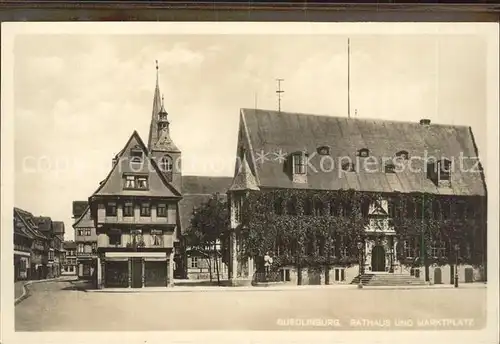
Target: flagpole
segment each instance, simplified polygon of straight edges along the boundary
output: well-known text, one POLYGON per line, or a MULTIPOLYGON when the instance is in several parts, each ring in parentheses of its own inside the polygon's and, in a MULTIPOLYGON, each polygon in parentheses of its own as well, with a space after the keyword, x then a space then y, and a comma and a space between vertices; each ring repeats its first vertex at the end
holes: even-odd
POLYGON ((348 71, 347 72, 347 83, 348 93, 347 97, 348 105, 348 118, 351 118, 350 109, 351 108, 350 103, 350 38, 348 38, 347 43, 347 67, 348 71))

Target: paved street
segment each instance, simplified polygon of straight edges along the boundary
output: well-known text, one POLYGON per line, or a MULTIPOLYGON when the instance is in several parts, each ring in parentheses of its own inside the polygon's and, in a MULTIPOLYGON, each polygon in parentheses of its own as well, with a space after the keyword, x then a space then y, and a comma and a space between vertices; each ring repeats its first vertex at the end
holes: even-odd
MULTIPOLYGON (((425 325, 427 329, 442 328, 461 328, 472 329, 481 327, 485 320, 486 288, 390 290, 332 288, 277 291, 221 291, 113 293, 75 291, 73 282, 47 282, 31 285, 31 295, 15 307, 16 331, 113 331, 126 330, 130 331, 195 330, 233 330, 326 329, 385 329, 389 326, 394 326, 397 319, 411 319, 413 327, 425 325), (316 318, 316 323, 303 323, 316 318)), ((410 328, 411 322, 405 322, 410 328)))

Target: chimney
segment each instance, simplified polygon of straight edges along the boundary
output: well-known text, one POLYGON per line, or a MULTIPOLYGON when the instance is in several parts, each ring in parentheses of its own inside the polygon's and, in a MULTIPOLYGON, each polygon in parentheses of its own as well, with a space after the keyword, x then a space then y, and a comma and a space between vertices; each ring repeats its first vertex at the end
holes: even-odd
POLYGON ((421 124, 419 125, 429 125, 431 124, 431 120, 429 119, 421 119, 419 123, 421 124))

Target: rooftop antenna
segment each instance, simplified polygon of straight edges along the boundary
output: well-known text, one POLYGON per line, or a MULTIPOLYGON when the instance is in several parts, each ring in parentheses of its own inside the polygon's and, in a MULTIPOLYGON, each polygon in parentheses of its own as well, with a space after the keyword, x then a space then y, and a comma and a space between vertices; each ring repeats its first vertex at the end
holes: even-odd
POLYGON ((347 99, 348 105, 347 103, 348 109, 348 118, 350 118, 351 117, 350 112, 350 38, 348 38, 347 41, 347 70, 348 68, 347 75, 347 85, 348 91, 347 99))
POLYGON ((279 78, 275 80, 278 82, 278 89, 276 91, 278 98, 278 112, 281 112, 281 94, 284 93, 284 90, 281 89, 281 82, 285 80, 279 78))

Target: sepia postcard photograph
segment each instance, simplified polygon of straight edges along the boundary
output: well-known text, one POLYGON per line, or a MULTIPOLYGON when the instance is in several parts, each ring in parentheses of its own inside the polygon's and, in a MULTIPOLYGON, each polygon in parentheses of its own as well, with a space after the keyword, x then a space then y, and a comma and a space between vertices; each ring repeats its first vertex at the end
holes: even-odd
POLYGON ((499 24, 469 23, 347 23, 341 24, 281 23, 60 23, 2 23, 1 209, 2 229, 1 269, 2 339, 5 343, 88 341, 126 342, 240 342, 261 341, 346 342, 439 341, 494 343, 498 341, 498 223, 499 24))

